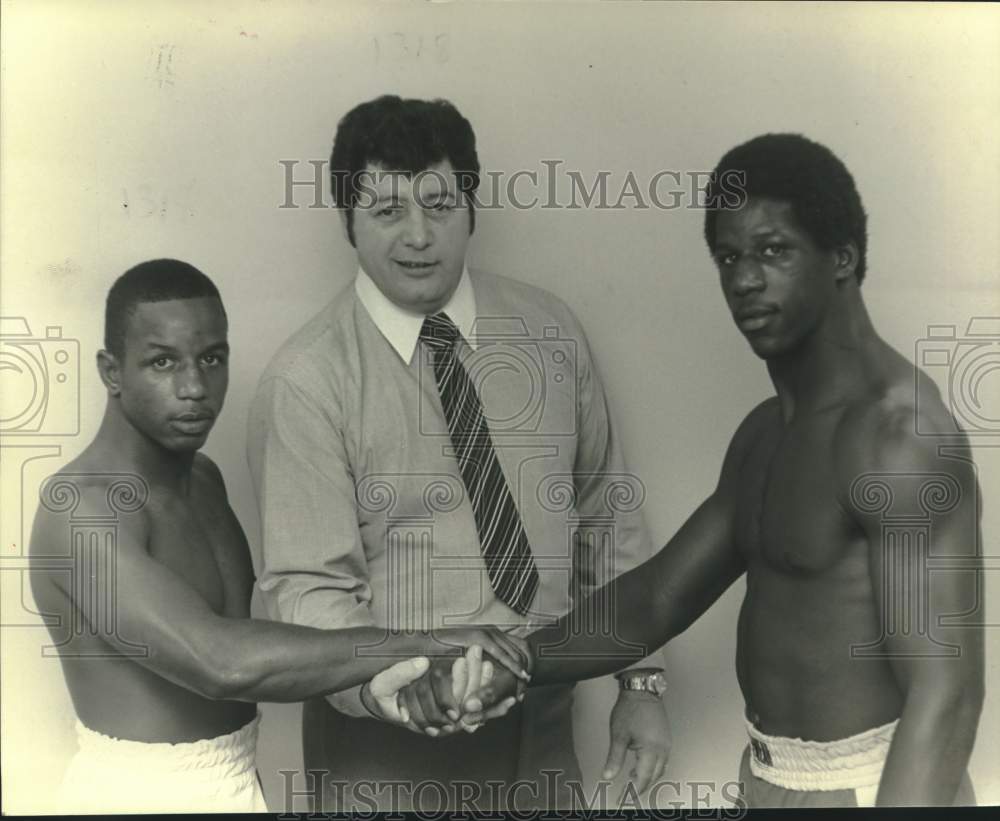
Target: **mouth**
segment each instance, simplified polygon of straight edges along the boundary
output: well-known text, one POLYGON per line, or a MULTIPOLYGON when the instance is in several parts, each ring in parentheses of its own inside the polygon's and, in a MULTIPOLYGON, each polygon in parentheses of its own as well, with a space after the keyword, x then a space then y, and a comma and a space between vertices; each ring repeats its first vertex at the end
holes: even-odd
POLYGON ((760 306, 756 307, 746 308, 735 312, 734 317, 739 328, 745 333, 758 331, 766 327, 769 323, 772 317, 778 313, 777 308, 760 306))
POLYGON ((203 413, 191 412, 178 415, 173 418, 171 424, 178 430, 187 435, 199 435, 209 431, 214 423, 214 415, 209 413, 203 413))
POLYGON ((437 262, 402 260, 394 260, 395 263, 406 271, 417 275, 429 273, 437 266, 437 262))

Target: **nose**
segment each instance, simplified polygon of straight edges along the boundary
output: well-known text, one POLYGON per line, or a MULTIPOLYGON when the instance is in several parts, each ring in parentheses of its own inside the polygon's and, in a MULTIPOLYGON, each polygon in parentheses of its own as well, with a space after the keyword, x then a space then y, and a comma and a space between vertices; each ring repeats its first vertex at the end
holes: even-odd
POLYGON ((419 249, 427 247, 432 242, 431 227, 423 208, 415 207, 410 209, 406 218, 404 240, 407 245, 419 249))
POLYGON ((175 383, 177 398, 196 400, 203 399, 206 394, 206 390, 204 376, 199 368, 195 365, 189 365, 178 370, 175 383))
POLYGON ((764 290, 765 281, 760 262, 751 255, 745 255, 737 263, 730 284, 731 291, 737 296, 744 296, 755 291, 764 290))

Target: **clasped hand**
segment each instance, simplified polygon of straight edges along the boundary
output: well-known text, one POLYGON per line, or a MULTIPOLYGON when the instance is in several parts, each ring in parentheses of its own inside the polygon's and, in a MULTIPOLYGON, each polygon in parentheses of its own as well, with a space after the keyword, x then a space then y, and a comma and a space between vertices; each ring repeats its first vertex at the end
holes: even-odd
POLYGON ((474 732, 486 721, 503 716, 522 698, 529 678, 530 654, 526 643, 494 627, 482 628, 446 628, 433 633, 433 652, 398 663, 375 676, 362 690, 362 698, 369 711, 383 720, 403 725, 412 731, 435 737, 445 736, 459 731, 474 732))

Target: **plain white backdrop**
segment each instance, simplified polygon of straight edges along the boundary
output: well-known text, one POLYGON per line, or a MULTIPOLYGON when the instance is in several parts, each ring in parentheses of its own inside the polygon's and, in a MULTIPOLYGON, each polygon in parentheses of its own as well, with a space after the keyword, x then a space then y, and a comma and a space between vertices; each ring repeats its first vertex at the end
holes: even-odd
MULTIPOLYGON (((136 262, 165 255, 191 261, 216 280, 229 312, 233 353, 228 404, 207 448, 225 474, 234 507, 259 555, 257 512, 243 450, 247 409, 260 371, 283 340, 351 279, 356 263, 334 210, 307 208, 313 195, 297 188, 298 209, 285 209, 284 160, 298 160, 297 179, 309 178, 308 161, 327 159, 337 121, 354 104, 382 93, 450 98, 473 123, 484 170, 545 172, 542 160, 559 160, 591 181, 603 170, 615 195, 630 171, 642 182, 660 171, 709 171, 727 148, 765 131, 798 131, 830 146, 852 170, 870 215, 869 276, 863 288, 874 322, 886 339, 910 357, 930 325, 955 325, 959 339, 973 316, 1000 316, 1000 15, 988 6, 735 4, 183 2, 8 2, 3 3, 0 263, 2 316, 24 318, 37 339, 51 326, 79 344, 79 427, 74 430, 76 387, 51 382, 45 426, 34 435, 3 436, 2 699, 4 810, 42 810, 75 747, 72 707, 56 660, 41 655, 47 641, 20 568, 40 481, 79 452, 96 431, 105 402, 93 359, 101 343, 103 299, 114 278, 136 262)), ((712 487, 729 437, 746 411, 771 391, 763 366, 748 350, 728 317, 702 237, 700 210, 641 208, 628 198, 623 209, 499 209, 479 212, 471 264, 545 287, 566 299, 587 328, 632 469, 647 485, 646 517, 656 545, 663 544, 712 487)), ((721 800, 720 785, 735 778, 743 741, 741 700, 732 667, 741 583, 666 652, 675 747, 667 777, 682 784, 680 801, 721 800), (716 790, 692 792, 691 781, 716 782, 716 790)), ((301 767, 299 706, 267 704, 258 760, 271 808, 284 810, 280 770, 301 767)), ((595 776, 604 760, 613 687, 603 680, 581 686, 576 715, 577 744, 586 775, 595 776)), ((1000 804, 1000 703, 989 695, 970 769, 981 801, 1000 804)), ((1000 436, 977 435, 985 512, 983 552, 999 554, 1000 436)), ((983 419, 1000 419, 1000 379, 995 350, 980 384, 983 419)), ((4 420, 33 387, 4 367, 4 420)), ((1000 640, 995 626, 988 631, 988 694, 997 688, 1000 640)), ((989 572, 986 604, 997 602, 1000 576, 989 572)), ((947 391, 947 368, 934 373, 947 391)))

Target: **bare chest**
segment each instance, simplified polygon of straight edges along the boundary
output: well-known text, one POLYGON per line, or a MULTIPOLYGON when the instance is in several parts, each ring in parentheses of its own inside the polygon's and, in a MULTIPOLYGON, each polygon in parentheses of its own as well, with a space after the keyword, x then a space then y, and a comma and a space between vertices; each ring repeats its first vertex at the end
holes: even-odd
POLYGON ((761 562, 773 569, 793 573, 821 573, 841 561, 852 539, 851 523, 838 501, 838 490, 833 437, 836 419, 822 417, 786 427, 776 424, 764 431, 754 444, 742 468, 737 510, 737 531, 740 549, 751 565, 761 562))
POLYGON ((242 530, 225 500, 203 496, 195 498, 180 498, 174 497, 151 499, 150 512, 152 525, 149 546, 151 556, 178 575, 200 594, 214 611, 224 616, 248 617, 254 577, 248 547, 242 530))

